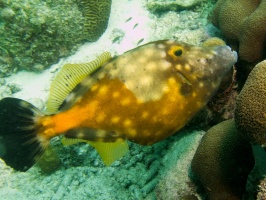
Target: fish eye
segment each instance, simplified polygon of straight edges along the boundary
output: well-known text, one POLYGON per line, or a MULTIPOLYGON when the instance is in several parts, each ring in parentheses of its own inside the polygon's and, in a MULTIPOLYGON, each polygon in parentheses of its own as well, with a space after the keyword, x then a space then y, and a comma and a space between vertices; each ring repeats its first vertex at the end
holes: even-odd
POLYGON ((174 51, 174 55, 177 56, 181 56, 183 52, 182 49, 178 49, 174 51))
POLYGON ((178 58, 184 53, 184 49, 183 47, 179 45, 174 45, 176 46, 171 46, 169 50, 168 51, 168 55, 169 55, 177 59, 178 58))

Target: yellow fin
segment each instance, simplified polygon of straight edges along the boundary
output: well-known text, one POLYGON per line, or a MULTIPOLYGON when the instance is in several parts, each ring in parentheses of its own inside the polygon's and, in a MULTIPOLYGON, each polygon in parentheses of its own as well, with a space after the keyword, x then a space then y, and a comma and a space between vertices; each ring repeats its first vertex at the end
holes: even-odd
POLYGON ((100 67, 109 60, 111 59, 111 55, 110 52, 103 52, 98 58, 93 61, 88 63, 76 64, 65 64, 52 83, 50 89, 50 94, 47 103, 46 107, 46 111, 49 113, 54 113, 58 111, 58 109, 68 95, 76 86, 78 84, 87 76, 93 72, 100 67))
POLYGON ((87 140, 74 138, 69 138, 63 137, 62 140, 61 139, 63 145, 68 146, 76 144, 81 142, 85 142, 89 144, 95 148, 101 157, 103 161, 106 166, 110 166, 113 162, 121 158, 129 151, 129 147, 128 146, 127 141, 121 139, 116 141, 117 142, 92 142, 87 140))
POLYGON ((106 166, 110 166, 113 162, 121 158, 129 151, 129 147, 128 146, 127 141, 123 140, 119 140, 115 142, 94 142, 88 141, 88 143, 96 149, 101 157, 103 161, 106 166))

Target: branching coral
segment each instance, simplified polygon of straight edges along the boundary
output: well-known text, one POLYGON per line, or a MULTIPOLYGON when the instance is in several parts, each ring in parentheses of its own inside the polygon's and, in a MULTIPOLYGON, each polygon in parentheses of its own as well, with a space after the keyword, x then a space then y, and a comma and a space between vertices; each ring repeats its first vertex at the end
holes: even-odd
POLYGON ((266 44, 265 45, 266 39, 266 11, 266 0, 233 0, 235 1, 227 0, 218 0, 214 9, 212 19, 212 23, 216 26, 220 28, 228 40, 232 43, 239 43, 239 55, 240 59, 250 62, 254 62, 262 60, 265 56, 266 44))

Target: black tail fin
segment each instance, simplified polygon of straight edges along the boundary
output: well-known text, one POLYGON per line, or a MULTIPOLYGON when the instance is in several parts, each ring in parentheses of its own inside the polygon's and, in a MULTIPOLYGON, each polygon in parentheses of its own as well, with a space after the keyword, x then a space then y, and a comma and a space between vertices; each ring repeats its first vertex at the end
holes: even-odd
POLYGON ((37 134, 38 125, 37 125, 36 121, 42 114, 38 109, 29 103, 25 101, 19 99, 13 98, 5 98, 0 101, 0 157, 10 166, 16 170, 25 171, 31 167, 35 163, 37 158, 43 153, 44 149, 42 144, 37 134))

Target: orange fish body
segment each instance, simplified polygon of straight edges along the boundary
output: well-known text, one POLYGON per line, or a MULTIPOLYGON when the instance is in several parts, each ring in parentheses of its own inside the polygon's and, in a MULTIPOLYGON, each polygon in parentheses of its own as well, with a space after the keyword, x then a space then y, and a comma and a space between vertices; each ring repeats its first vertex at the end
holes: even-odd
MULTIPOLYGON (((46 116, 40 115, 34 118, 34 126, 37 142, 41 147, 54 136, 64 134, 66 138, 74 138, 88 141, 104 143, 114 143, 118 141, 130 140, 139 144, 150 145, 172 135, 186 124, 210 99, 218 88, 223 77, 237 59, 236 53, 231 51, 228 46, 204 47, 197 47, 170 40, 164 40, 150 43, 136 48, 110 60, 80 82, 73 83, 73 78, 77 73, 75 69, 65 68, 63 78, 67 87, 72 85, 68 96, 65 91, 61 91, 62 85, 59 79, 51 86, 55 94, 48 100, 47 107, 55 114, 46 116), (57 101, 58 96, 61 100, 57 101)), ((23 171, 5 155, 1 157, 19 170, 23 171)), ((0 121, 3 117, 7 112, 1 112, 0 121)), ((0 124, 0 130, 7 127, 0 124)), ((6 106, 7 100, 2 104, 6 106)))

